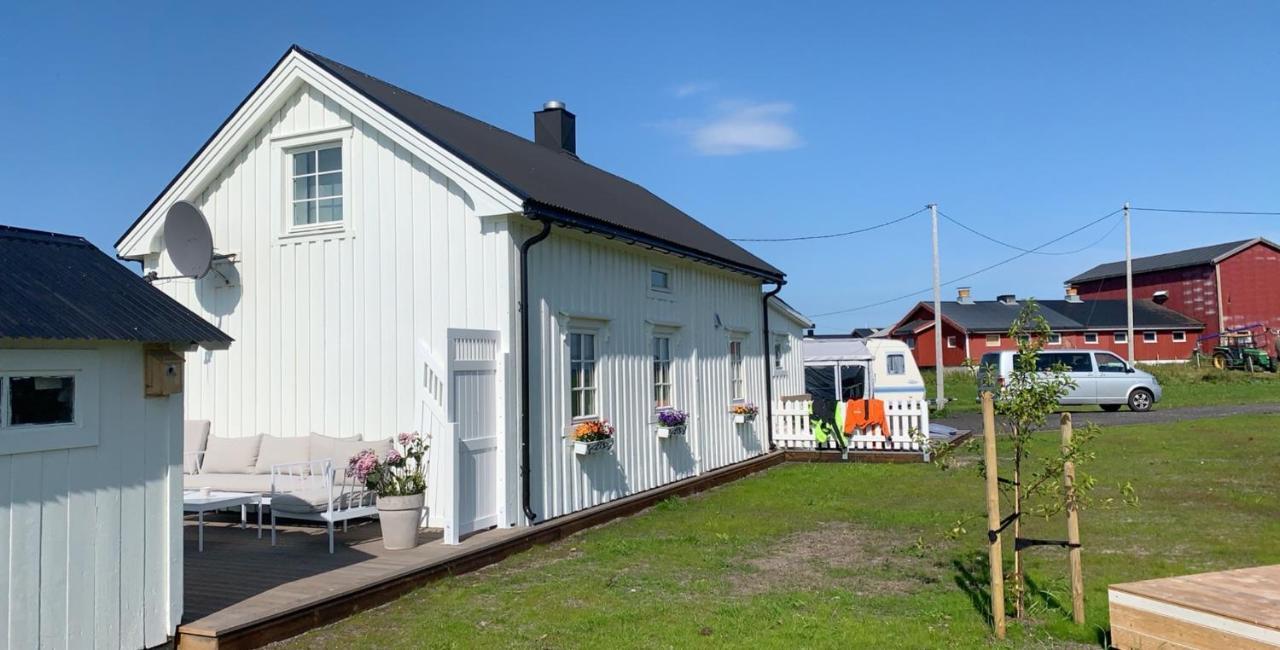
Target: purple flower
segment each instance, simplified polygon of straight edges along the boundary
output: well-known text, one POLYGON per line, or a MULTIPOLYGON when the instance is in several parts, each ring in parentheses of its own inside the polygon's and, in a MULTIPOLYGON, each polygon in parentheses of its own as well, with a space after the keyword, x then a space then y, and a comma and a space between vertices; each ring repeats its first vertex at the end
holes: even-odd
POLYGON ((387 454, 386 463, 390 465, 394 465, 402 461, 403 459, 402 455, 395 449, 391 449, 387 454))
POLYGON ((403 446, 407 446, 418 439, 418 433, 400 433, 398 437, 398 442, 403 446))
POLYGON ((665 409, 658 412, 658 419, 660 424, 665 427, 678 427, 685 424, 688 417, 688 413, 677 409, 665 409))

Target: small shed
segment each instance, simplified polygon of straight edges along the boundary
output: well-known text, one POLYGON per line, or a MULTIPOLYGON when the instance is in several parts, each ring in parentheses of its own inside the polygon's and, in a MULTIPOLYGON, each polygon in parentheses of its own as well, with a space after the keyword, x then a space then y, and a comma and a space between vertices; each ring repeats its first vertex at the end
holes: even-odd
POLYGON ((816 399, 835 401, 865 397, 869 395, 872 381, 871 366, 874 356, 862 339, 846 336, 812 335, 803 340, 803 361, 805 369, 806 391, 816 399))
POLYGON ((182 475, 183 415, 181 358, 172 352, 197 344, 224 348, 231 339, 80 237, 0 226, 0 435, 0 595, 0 648, 85 647, 96 645, 141 649, 168 643, 182 615, 182 475))

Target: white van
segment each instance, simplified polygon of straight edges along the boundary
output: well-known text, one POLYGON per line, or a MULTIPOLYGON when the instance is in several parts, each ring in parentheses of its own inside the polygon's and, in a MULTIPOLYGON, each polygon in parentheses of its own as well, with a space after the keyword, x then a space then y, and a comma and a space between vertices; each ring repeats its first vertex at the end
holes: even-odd
MULTIPOLYGON (((1117 355, 1107 351, 1066 349, 1040 352, 1037 358, 1037 368, 1047 370, 1060 364, 1068 368, 1068 375, 1077 385, 1059 401, 1064 405, 1100 405, 1103 410, 1116 411, 1127 404, 1133 412, 1147 412, 1162 398, 1162 387, 1154 376, 1132 367, 1117 355)), ((980 367, 995 369, 996 386, 986 382, 987 373, 979 371, 979 390, 999 390, 1005 383, 1013 370, 1017 351, 1006 350, 984 354, 980 360, 980 367)))

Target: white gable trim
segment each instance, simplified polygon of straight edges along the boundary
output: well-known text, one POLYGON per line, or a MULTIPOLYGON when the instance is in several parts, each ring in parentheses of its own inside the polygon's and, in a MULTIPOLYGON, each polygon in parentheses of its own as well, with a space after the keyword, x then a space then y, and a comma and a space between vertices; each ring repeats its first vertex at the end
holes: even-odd
POLYGON ((121 237, 116 253, 123 258, 139 259, 145 254, 159 252, 152 249, 154 234, 161 226, 164 214, 173 203, 180 200, 196 200, 200 191, 227 165, 231 163, 244 145, 269 121, 279 106, 304 85, 310 85, 417 157, 459 182, 476 200, 475 212, 479 215, 507 214, 522 211, 522 200, 493 179, 462 160, 397 118, 389 114, 357 91, 331 75, 295 50, 289 52, 192 162, 137 222, 121 237))

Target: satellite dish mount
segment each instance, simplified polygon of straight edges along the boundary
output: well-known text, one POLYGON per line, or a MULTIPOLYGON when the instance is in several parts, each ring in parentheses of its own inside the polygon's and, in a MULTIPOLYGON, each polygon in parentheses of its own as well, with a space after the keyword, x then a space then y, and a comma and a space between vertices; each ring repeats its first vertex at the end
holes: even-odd
POLYGON ((215 254, 211 231, 207 220, 199 208, 187 201, 177 201, 166 212, 163 235, 165 248, 179 274, 161 277, 154 271, 145 276, 148 281, 188 278, 198 280, 203 278, 211 271, 220 277, 226 286, 233 284, 227 276, 213 266, 214 262, 234 258, 233 254, 215 254))

